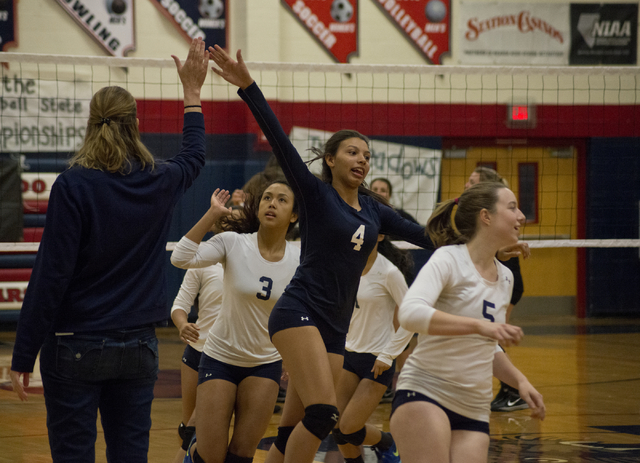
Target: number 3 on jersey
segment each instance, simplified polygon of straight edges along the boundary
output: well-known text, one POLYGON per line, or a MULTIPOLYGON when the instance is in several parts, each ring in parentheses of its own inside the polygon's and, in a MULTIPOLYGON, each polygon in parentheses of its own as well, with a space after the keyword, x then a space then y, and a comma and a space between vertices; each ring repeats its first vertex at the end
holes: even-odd
POLYGON ((273 285, 273 281, 270 277, 262 276, 259 281, 266 284, 261 288, 264 293, 257 292, 256 296, 257 298, 263 300, 269 300, 271 293, 273 285))
POLYGON ((353 235, 351 241, 351 242, 355 244, 354 249, 354 250, 358 251, 362 249, 361 248, 364 242, 365 229, 365 225, 360 225, 359 227, 353 235))

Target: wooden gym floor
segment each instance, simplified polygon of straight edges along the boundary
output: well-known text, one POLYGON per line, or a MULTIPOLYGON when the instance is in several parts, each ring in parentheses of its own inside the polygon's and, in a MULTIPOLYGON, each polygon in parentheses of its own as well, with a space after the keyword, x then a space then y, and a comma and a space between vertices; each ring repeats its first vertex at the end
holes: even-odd
MULTIPOLYGON (((493 413, 491 417, 491 442, 489 462, 640 462, 640 319, 603 319, 581 320, 564 317, 550 318, 546 316, 544 320, 513 320, 525 330, 524 343, 507 351, 513 360, 545 397, 548 418, 542 423, 530 419, 527 410, 505 413, 493 413)), ((0 420, 0 463, 31 463, 50 462, 43 396, 33 392, 28 403, 21 403, 15 394, 6 388, 15 331, 2 331, 0 335, 0 387, 0 420)), ((153 407, 149 462, 170 462, 179 446, 177 427, 180 420, 179 369, 183 347, 174 328, 162 328, 157 330, 160 341, 160 374, 153 407)), ((388 431, 390 404, 381 404, 370 421, 388 431)), ((335 451, 323 444, 315 461, 341 462, 335 451)), ((274 414, 262 446, 268 448, 270 437, 275 436, 279 418, 279 414, 274 414)), ((105 462, 104 442, 99 434, 97 445, 97 462, 105 462)), ((267 451, 258 449, 254 462, 262 463, 267 451)), ((367 461, 371 461, 371 453, 366 453, 367 461)))

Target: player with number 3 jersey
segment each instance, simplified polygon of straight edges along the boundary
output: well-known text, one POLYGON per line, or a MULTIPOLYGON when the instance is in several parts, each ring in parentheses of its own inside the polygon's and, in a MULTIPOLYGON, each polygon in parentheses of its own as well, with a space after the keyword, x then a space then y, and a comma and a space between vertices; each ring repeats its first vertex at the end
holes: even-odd
POLYGON ((196 268, 221 263, 224 268, 223 293, 220 312, 207 337, 200 364, 196 405, 196 426, 197 444, 193 440, 184 459, 189 462, 214 461, 239 462, 251 461, 260 440, 266 431, 276 402, 282 369, 282 359, 269 338, 267 326, 271 310, 289 282, 299 263, 300 250, 284 238, 298 218, 295 197, 290 187, 283 181, 277 181, 266 187, 261 195, 246 202, 243 213, 234 219, 224 206, 229 192, 216 190, 211 200, 211 207, 199 222, 179 241, 171 257, 172 264, 182 268, 196 268), (222 229, 231 230, 219 234, 204 243, 199 243, 205 234, 219 219, 222 229), (230 421, 235 411, 233 437, 228 441, 230 421))

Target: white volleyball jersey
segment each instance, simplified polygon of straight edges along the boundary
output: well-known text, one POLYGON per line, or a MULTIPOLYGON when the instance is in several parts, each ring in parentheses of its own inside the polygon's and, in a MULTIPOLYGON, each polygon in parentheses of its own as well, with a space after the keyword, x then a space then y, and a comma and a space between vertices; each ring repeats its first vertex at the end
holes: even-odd
POLYGON ((262 257, 258 249, 257 234, 239 234, 232 232, 224 232, 199 245, 184 237, 177 244, 171 260, 180 266, 197 267, 219 262, 224 266, 223 296, 221 308, 217 319, 209 332, 203 351, 207 355, 222 362, 241 367, 250 367, 278 361, 281 357, 269 339, 268 330, 268 320, 271 310, 289 282, 299 264, 300 249, 287 241, 284 257, 279 262, 269 262, 262 257))
MULTIPOLYGON (((403 367, 398 381, 397 390, 406 389, 419 392, 435 400, 448 409, 472 419, 488 422, 492 395, 493 358, 497 348, 497 341, 478 335, 452 336, 437 336, 420 333, 416 347, 403 367)), ((495 259, 498 273, 497 281, 488 281, 481 277, 473 264, 466 245, 452 245, 439 248, 421 270, 407 293, 399 310, 399 317, 402 323, 403 311, 422 310, 428 319, 438 310, 455 315, 504 323, 513 287, 512 272, 495 259)))
POLYGON ((194 303, 196 296, 198 296, 198 317, 196 323, 199 328, 199 340, 189 345, 200 352, 202 351, 210 329, 214 322, 219 312, 222 301, 223 283, 224 270, 221 264, 216 264, 203 268, 191 269, 187 270, 177 296, 174 301, 171 311, 172 314, 175 310, 182 310, 189 314, 194 303))
POLYGON ((404 277, 398 268, 379 252, 377 257, 368 273, 361 277, 356 300, 356 305, 351 320, 346 342, 346 350, 361 353, 371 353, 377 356, 379 360, 391 365, 393 361, 404 349, 414 334, 400 327, 396 333, 393 324, 393 318, 396 305, 400 305, 408 289, 404 277))

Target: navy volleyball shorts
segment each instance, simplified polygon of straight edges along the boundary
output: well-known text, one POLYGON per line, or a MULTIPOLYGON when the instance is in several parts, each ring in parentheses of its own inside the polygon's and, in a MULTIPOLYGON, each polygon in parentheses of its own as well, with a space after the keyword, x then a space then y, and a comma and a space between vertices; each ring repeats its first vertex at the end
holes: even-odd
POLYGON ((444 407, 434 400, 418 392, 406 390, 397 390, 392 403, 392 415, 398 407, 406 403, 418 401, 428 402, 434 404, 443 410, 447 416, 450 422, 451 430, 464 430, 480 432, 489 435, 489 423, 469 418, 452 411, 444 407))
POLYGON ((244 379, 251 376, 271 379, 279 385, 282 373, 282 360, 274 362, 260 365, 253 367, 241 367, 225 363, 217 360, 204 353, 203 352, 199 369, 198 385, 210 380, 216 379, 220 379, 228 381, 238 386, 244 379))
POLYGON ((186 345, 182 358, 182 362, 187 366, 192 369, 198 372, 201 359, 202 352, 197 350, 190 345, 186 345))
POLYGON ((269 318, 268 328, 271 340, 274 334, 285 329, 306 326, 313 326, 317 328, 322 338, 328 353, 332 353, 340 355, 344 355, 344 348, 346 341, 346 333, 341 333, 309 311, 306 306, 296 299, 283 294, 274 307, 269 318))
POLYGON ((343 369, 353 373, 362 379, 367 379, 384 385, 388 387, 392 384, 395 371, 395 360, 390 368, 374 379, 374 373, 371 371, 377 358, 374 354, 345 351, 343 369))

